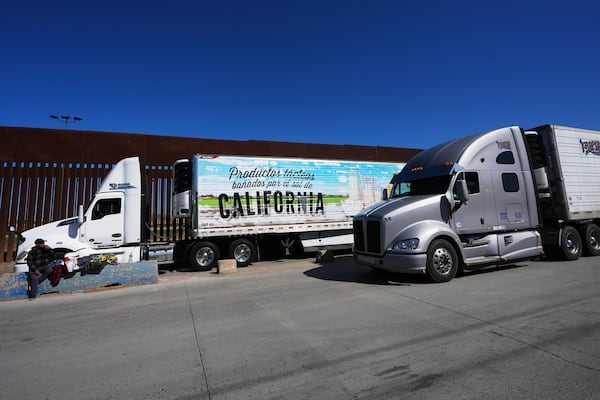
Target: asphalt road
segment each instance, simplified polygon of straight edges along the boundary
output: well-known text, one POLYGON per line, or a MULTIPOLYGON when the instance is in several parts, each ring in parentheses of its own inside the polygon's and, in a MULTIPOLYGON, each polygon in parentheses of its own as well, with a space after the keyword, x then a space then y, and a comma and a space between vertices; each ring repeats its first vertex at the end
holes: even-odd
POLYGON ((7 399, 545 399, 600 399, 600 258, 583 258, 576 262, 531 262, 464 275, 446 284, 433 284, 418 276, 404 276, 373 272, 342 256, 331 264, 318 265, 307 259, 260 263, 233 275, 221 276, 210 273, 165 273, 159 284, 86 293, 46 295, 33 302, 18 300, 0 302, 0 397, 7 399))

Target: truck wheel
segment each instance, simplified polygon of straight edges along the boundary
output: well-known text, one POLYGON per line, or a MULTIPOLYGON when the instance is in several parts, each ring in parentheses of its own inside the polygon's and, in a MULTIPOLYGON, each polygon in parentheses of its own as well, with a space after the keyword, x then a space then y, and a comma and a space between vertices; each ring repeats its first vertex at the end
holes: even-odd
POLYGON ((457 273, 459 260, 455 248, 447 241, 442 239, 438 239, 433 241, 429 247, 427 254, 427 259, 426 268, 428 276, 436 283, 447 282, 453 279, 457 273))
POLYGON ((231 243, 229 249, 229 253, 230 257, 236 260, 238 267, 244 267, 248 265, 255 260, 256 256, 256 247, 250 240, 246 239, 238 239, 231 243))
POLYGON ((572 261, 579 259, 582 253, 582 242, 581 237, 575 228, 571 226, 565 226, 562 231, 561 240, 561 248, 562 254, 566 260, 572 261))
POLYGON ((190 251, 188 259, 192 268, 198 271, 208 270, 211 269, 217 265, 219 257, 219 251, 216 245, 212 243, 207 241, 203 241, 193 245, 190 251))
POLYGON ((585 240, 585 244, 583 247, 585 254, 591 256, 596 256, 600 255, 600 228, 595 224, 591 223, 586 225, 583 231, 583 239, 585 240))

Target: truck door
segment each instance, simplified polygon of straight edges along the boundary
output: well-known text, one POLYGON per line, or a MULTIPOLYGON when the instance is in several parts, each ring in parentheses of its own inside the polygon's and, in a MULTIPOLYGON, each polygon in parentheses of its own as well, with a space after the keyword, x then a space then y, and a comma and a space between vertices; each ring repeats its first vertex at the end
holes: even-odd
POLYGON ((520 171, 508 171, 502 172, 498 171, 493 173, 493 185, 495 193, 494 196, 496 200, 499 225, 502 230, 515 230, 528 228, 530 224, 530 220, 527 205, 526 191, 524 185, 524 180, 520 171))
POLYGON ((97 195, 87 212, 84 231, 82 232, 83 240, 89 243, 93 247, 99 248, 116 247, 122 245, 124 241, 125 216, 124 203, 124 193, 120 192, 113 192, 113 193, 97 195))
POLYGON ((480 233, 487 232, 492 225, 496 224, 495 201, 490 185, 489 171, 484 170, 480 171, 463 171, 458 174, 456 181, 466 180, 469 194, 469 199, 467 203, 459 205, 456 184, 455 185, 453 191, 454 200, 456 205, 453 214, 453 219, 456 231, 459 235, 480 233))

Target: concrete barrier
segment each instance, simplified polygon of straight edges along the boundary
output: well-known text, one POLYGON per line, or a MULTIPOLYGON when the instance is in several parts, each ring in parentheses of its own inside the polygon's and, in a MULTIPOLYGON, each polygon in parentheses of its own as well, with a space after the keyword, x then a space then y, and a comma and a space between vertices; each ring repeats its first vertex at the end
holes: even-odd
POLYGON ((237 261, 234 259, 224 259, 218 261, 218 273, 220 274, 224 274, 237 272, 237 261))
MULTIPOLYGON (((61 279, 58 285, 53 287, 47 279, 39 285, 39 294, 54 292, 69 292, 100 288, 109 286, 118 285, 133 286, 156 283, 158 282, 158 267, 156 261, 150 261, 146 262, 128 263, 116 265, 106 265, 98 274, 83 274, 77 272, 71 277, 61 279)), ((25 273, 9 273, 7 274, 0 274, 0 300, 4 300, 27 297, 27 287, 28 289, 27 276, 25 273)))

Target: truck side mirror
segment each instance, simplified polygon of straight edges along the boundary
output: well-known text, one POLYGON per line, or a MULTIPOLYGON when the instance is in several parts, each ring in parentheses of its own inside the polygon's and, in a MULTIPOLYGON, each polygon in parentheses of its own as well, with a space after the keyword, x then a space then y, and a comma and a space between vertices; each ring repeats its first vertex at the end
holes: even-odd
POLYGON ((9 228, 9 232, 15 234, 20 244, 26 241, 25 240, 25 239, 20 232, 19 233, 14 225, 10 225, 9 228))
POLYGON ((84 209, 83 205, 79 205, 78 212, 78 222, 80 225, 83 224, 84 220, 84 209))
POLYGON ((387 200, 388 198, 388 189, 386 188, 384 188, 382 192, 382 200, 387 200))
POLYGON ((461 203, 465 204, 468 202, 469 198, 468 188, 467 183, 465 180, 459 180, 457 181, 456 182, 456 190, 458 198, 461 203))

